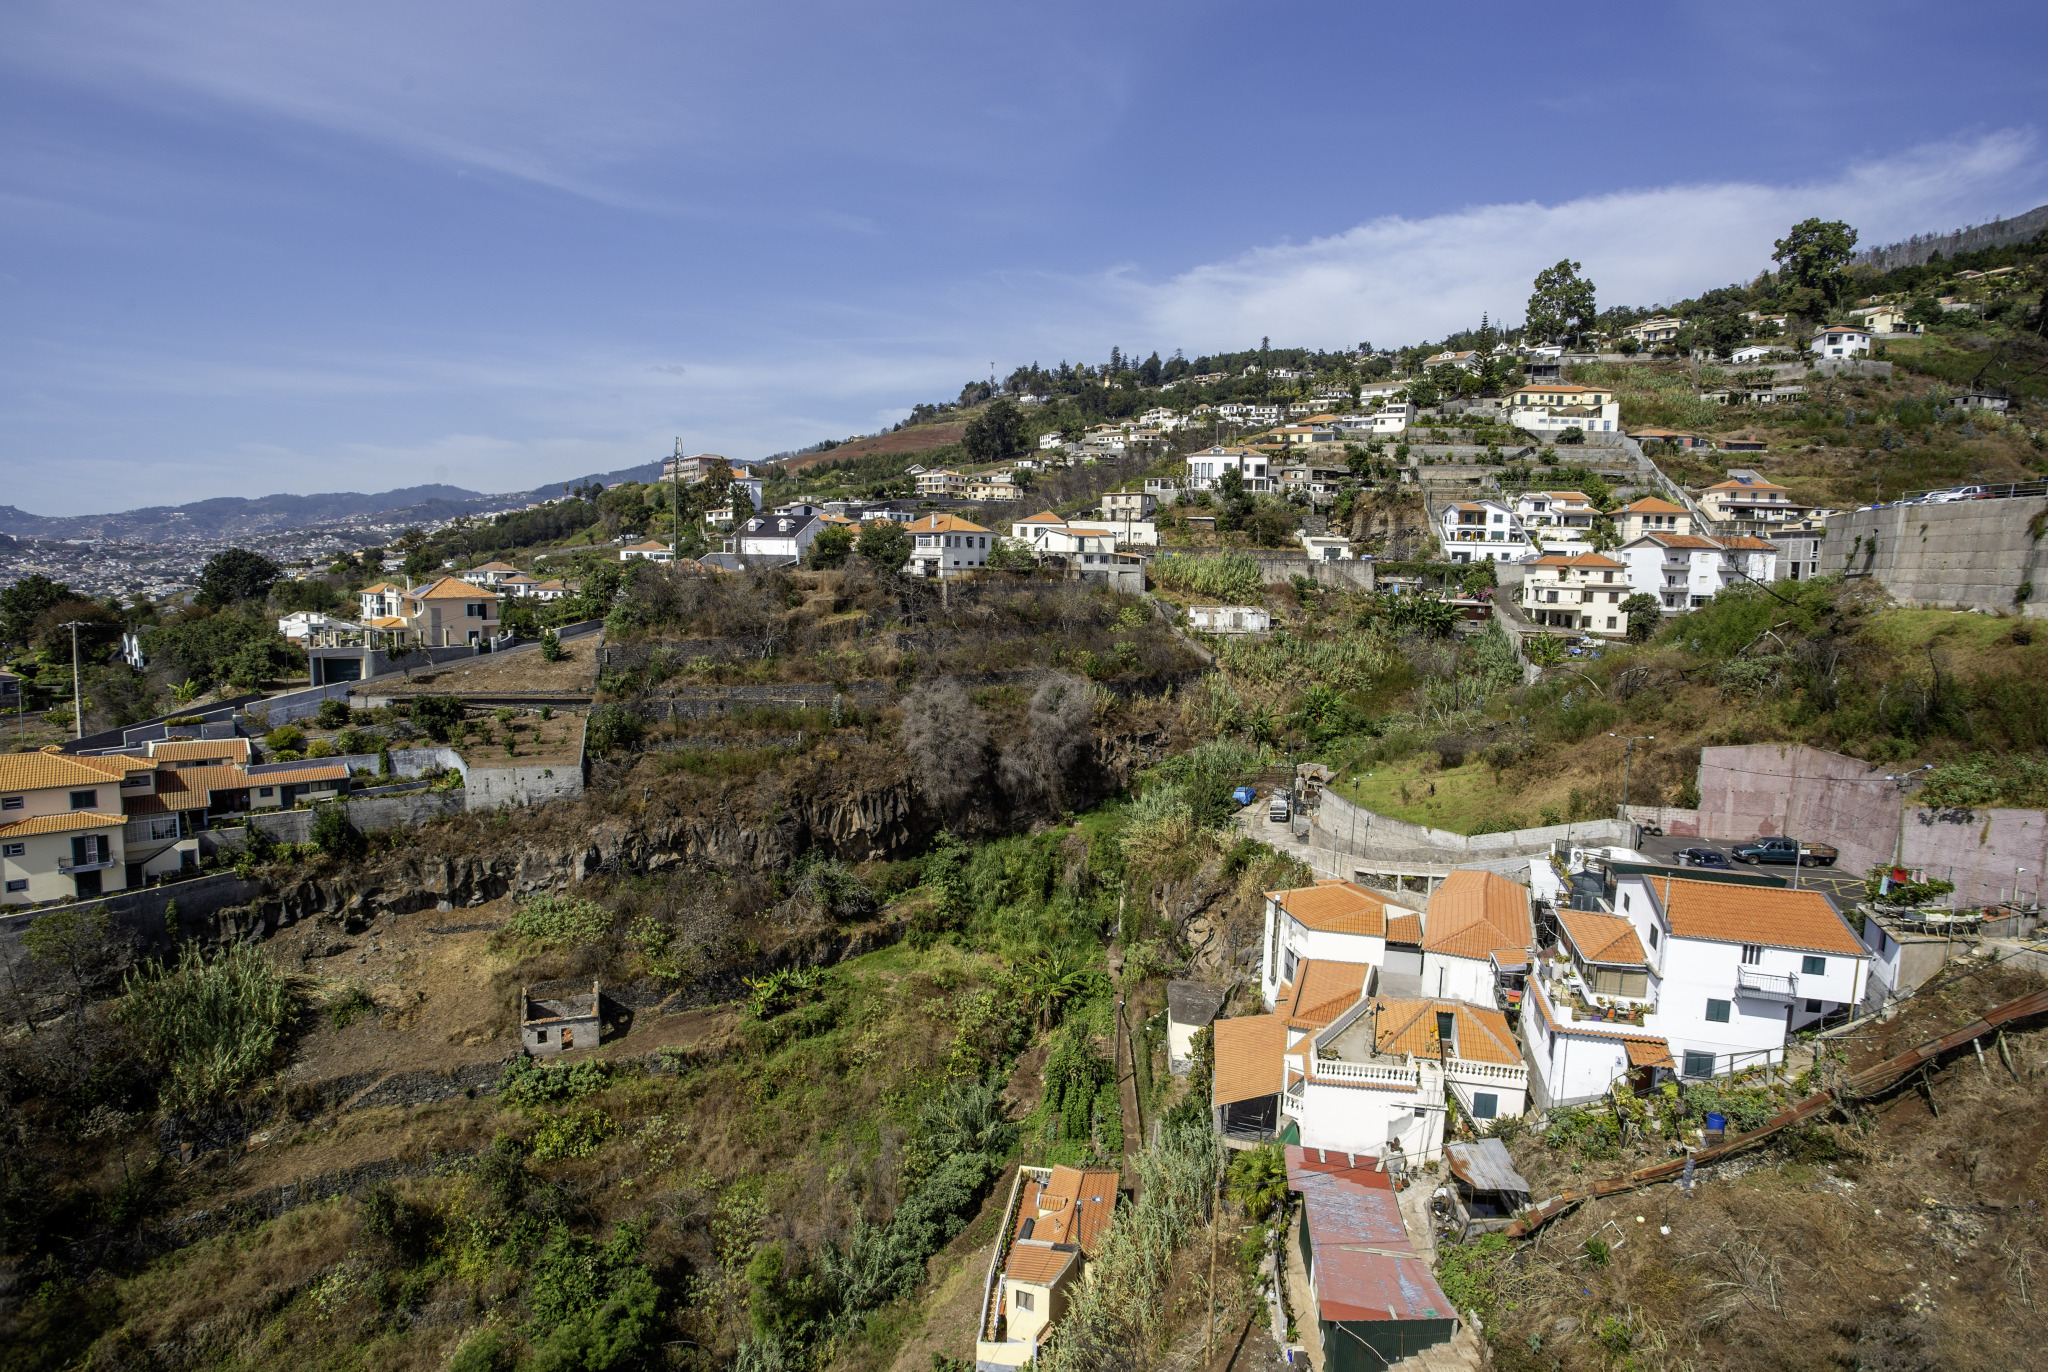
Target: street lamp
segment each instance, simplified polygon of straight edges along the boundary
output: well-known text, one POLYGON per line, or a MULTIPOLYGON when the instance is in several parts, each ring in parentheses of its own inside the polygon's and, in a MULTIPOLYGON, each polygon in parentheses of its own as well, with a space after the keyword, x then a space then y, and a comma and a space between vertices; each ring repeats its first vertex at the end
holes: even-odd
MULTIPOLYGON (((1627 810, 1632 769, 1632 756, 1635 743, 1642 741, 1654 741, 1655 735, 1626 737, 1625 768, 1624 786, 1621 799, 1621 817, 1625 822, 1628 818, 1627 810)), ((1623 738, 1623 736, 1610 732, 1608 737, 1623 738)))

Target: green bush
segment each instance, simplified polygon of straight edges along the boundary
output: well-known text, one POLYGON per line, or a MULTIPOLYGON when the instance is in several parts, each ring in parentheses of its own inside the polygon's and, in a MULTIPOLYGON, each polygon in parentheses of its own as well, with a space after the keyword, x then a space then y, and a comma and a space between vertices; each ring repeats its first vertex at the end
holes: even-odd
POLYGON ((616 703, 600 706, 590 714, 587 726, 587 739, 590 750, 601 757, 631 748, 639 743, 645 732, 645 724, 639 717, 616 703))
POLYGON ((298 726, 287 724, 271 730, 264 736, 264 746, 273 753, 287 751, 297 752, 304 748, 306 735, 298 726))
POLYGON ((277 1061, 297 1005, 286 979, 277 973, 253 945, 237 944, 209 963, 189 944, 175 966, 156 965, 128 975, 124 980, 125 995, 117 1013, 135 1039, 140 1056, 159 1076, 159 1096, 171 1109, 191 1109, 218 1101, 254 1080, 277 1061))
POLYGON ((423 696, 413 699, 410 708, 410 718, 415 725, 425 730, 436 743, 447 743, 453 733, 463 720, 464 710, 459 699, 449 696, 423 696))
POLYGON ((316 721, 319 727, 330 730, 340 729, 350 722, 350 711, 345 701, 330 698, 321 702, 316 714, 316 721))
POLYGON ((613 921, 611 912, 587 899, 544 891, 520 898, 515 912, 502 931, 505 936, 528 941, 544 947, 587 945, 596 942, 609 932, 613 921))
POLYGON ((1217 555, 1194 556, 1172 553, 1155 558, 1148 567, 1148 577, 1152 583, 1167 589, 1232 603, 1263 603, 1263 580, 1258 560, 1245 552, 1230 552, 1217 555))
POLYGON ((542 659, 547 662, 559 662, 569 657, 554 629, 547 629, 541 634, 539 651, 542 659))
POLYGON ((535 1259, 528 1274, 526 1298, 536 1339, 524 1372, 605 1372, 639 1363, 654 1352, 659 1335, 660 1292, 653 1275, 640 1256, 644 1233, 637 1226, 624 1225, 603 1245, 558 1227, 535 1259))
POLYGON ((367 839, 348 817, 346 803, 337 801, 318 806, 310 831, 311 842, 327 857, 345 860, 361 859, 368 851, 367 839))
POLYGON ((499 1326, 486 1326, 466 1340, 457 1350, 449 1362, 447 1372, 510 1372, 516 1360, 517 1349, 511 1337, 499 1326))
POLYGON ((586 1157, 596 1153, 617 1130, 615 1122, 602 1111, 585 1109, 544 1120, 529 1142, 536 1161, 557 1161, 586 1157))
POLYGON ((610 1063, 595 1059, 588 1059, 570 1066, 548 1067, 536 1059, 522 1056, 509 1062, 498 1080, 500 1100, 516 1108, 527 1109, 565 1103, 606 1088, 612 1082, 614 1069, 610 1063))

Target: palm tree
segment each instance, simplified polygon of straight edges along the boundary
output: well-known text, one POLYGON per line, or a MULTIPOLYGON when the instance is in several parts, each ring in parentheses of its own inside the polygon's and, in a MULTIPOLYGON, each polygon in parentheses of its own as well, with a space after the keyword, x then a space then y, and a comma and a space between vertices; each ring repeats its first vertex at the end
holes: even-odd
POLYGON ((1066 1002, 1084 992, 1090 979, 1085 965, 1069 950, 1062 949, 1039 955, 1024 965, 1027 999, 1038 1006, 1041 1029, 1050 1029, 1057 1023, 1061 1009, 1066 1002))

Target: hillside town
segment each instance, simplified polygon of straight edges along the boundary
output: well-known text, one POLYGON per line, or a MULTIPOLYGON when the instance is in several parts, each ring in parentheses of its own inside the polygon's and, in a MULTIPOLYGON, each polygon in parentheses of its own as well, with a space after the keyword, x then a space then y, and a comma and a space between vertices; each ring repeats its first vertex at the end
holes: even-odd
MULTIPOLYGON (((1734 1339, 1699 1293, 1738 1289, 1784 1319, 1798 1235, 1744 1241, 1774 1206, 1883 1264, 1885 1310, 1935 1326, 1934 1300, 1993 1290, 2033 1313, 2041 1144, 2027 1123, 2048 1059, 2039 879, 2048 862, 2044 389, 2034 356, 2048 234, 1880 271, 1844 224, 1806 221, 1752 286, 1601 312, 1576 262, 1542 272, 1518 328, 1486 321, 1433 343, 1020 366, 882 431, 759 459, 685 450, 509 508, 185 547, 191 566, 124 580, 154 545, 15 545, 0 592, 0 928, 12 1104, 55 1183, 7 1170, 9 1271, 234 1261, 232 1244, 306 1233, 294 1276, 232 1295, 234 1339, 325 1338, 332 1312, 461 1372, 533 1367, 1382 1368, 1627 1365, 1656 1339, 1734 1339), (79 1206, 147 1237, 87 1254, 79 1206)), ((98 1286, 76 1348, 169 1347, 129 1287, 98 1286)), ((50 1315, 103 1276, 51 1277, 11 1327, 58 1347, 50 1315)), ((1863 1287, 1807 1300, 1853 1351, 1863 1287)))

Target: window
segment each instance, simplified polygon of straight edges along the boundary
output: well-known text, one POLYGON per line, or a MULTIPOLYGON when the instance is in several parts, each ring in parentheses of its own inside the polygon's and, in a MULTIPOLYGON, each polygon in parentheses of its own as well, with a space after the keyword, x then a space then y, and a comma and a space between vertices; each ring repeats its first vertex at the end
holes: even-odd
POLYGON ((25 856, 25 844, 20 842, 14 842, 0 845, 0 856, 18 858, 25 856))
POLYGON ((1802 967, 1802 974, 1821 976, 1827 973, 1827 959, 1821 956, 1808 955, 1803 958, 1802 967))
POLYGON ((1297 958, 1295 952, 1290 949, 1285 952, 1284 959, 1284 970, 1283 981, 1291 982, 1295 979, 1297 968, 1297 958))
POLYGON ((1705 1017, 1708 1022, 1719 1023, 1730 1023, 1731 1001, 1724 999, 1715 999, 1709 998, 1706 1003, 1705 1017))
POLYGON ((96 809, 97 797, 97 790, 81 790, 69 792, 69 802, 71 811, 96 809))
POLYGON ((261 787, 258 792, 259 798, 271 798, 274 794, 274 788, 270 787, 261 787))
POLYGON ((1660 940, 1660 932, 1658 926, 1653 924, 1649 928, 1649 939, 1650 945, 1653 950, 1659 946, 1660 940))
POLYGON ((1752 966, 1760 964, 1762 955, 1762 946, 1755 944, 1744 944, 1742 947, 1741 960, 1743 964, 1752 966))
POLYGON ((1617 628, 1617 618, 1610 615, 1607 619, 1606 627, 1611 630, 1617 628))
POLYGON ((1823 1002, 1819 999, 1809 998, 1805 1002, 1805 1012, 1811 1014, 1818 1014, 1822 1013, 1823 1002))
POLYGON ((1013 1295, 1014 1306, 1020 1310, 1029 1311, 1034 1310, 1034 1299, 1032 1293, 1022 1290, 1014 1290, 1013 1295))
POLYGON ((1684 1053, 1683 1075, 1689 1078, 1709 1078, 1714 1074, 1715 1054, 1689 1050, 1684 1053))
POLYGON ((536 1031, 536 1043, 546 1043, 548 1040, 548 1030, 544 1029, 540 1029, 536 1031))
POLYGON ((7 893, 14 893, 23 892, 28 889, 29 883, 26 879, 7 880, 5 889, 7 893))
POLYGON ((25 798, 21 796, 9 796, 0 799, 0 810, 19 810, 25 807, 25 798))
POLYGON ((1496 1093, 1474 1093, 1471 1115, 1476 1120, 1488 1120, 1496 1118, 1498 1110, 1498 1099, 1496 1093))

